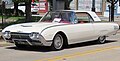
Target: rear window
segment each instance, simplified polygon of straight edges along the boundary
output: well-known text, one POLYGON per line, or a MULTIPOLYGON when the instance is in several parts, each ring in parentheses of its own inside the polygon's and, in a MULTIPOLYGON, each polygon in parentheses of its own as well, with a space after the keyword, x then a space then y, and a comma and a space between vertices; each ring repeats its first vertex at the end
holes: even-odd
POLYGON ((30 4, 33 6, 38 6, 35 4, 30 4))
POLYGON ((85 12, 81 13, 76 13, 77 18, 78 22, 82 22, 81 21, 88 23, 93 21, 93 20, 89 14, 87 13, 83 13, 85 12))

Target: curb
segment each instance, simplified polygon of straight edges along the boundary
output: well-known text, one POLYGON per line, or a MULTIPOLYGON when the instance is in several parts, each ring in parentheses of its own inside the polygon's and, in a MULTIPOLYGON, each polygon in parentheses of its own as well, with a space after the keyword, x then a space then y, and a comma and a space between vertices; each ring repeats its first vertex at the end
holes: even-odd
POLYGON ((6 41, 1 41, 0 43, 0 47, 8 46, 13 45, 13 44, 5 42, 6 41))

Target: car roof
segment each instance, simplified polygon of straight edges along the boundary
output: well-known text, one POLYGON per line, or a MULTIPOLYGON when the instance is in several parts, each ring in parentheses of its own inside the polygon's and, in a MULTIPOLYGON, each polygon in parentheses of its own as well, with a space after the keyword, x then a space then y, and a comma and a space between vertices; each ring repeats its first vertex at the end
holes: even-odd
POLYGON ((91 11, 87 11, 75 10, 60 10, 58 11, 62 11, 66 12, 64 11, 69 12, 69 11, 72 12, 70 11, 77 13, 82 12, 85 13, 83 12, 88 13, 89 13, 94 20, 95 21, 101 21, 99 17, 94 13, 96 12, 91 11))
POLYGON ((92 13, 92 11, 87 11, 75 10, 56 10, 59 11, 63 11, 70 12, 68 11, 79 12, 83 12, 92 13))

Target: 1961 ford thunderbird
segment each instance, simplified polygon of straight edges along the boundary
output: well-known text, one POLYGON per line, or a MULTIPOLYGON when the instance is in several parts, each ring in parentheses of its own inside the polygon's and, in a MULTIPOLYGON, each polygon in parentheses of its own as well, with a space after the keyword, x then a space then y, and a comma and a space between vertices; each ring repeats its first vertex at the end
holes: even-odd
POLYGON ((99 42, 100 43, 104 43, 106 41, 106 37, 116 34, 119 28, 119 25, 114 23, 106 22, 102 22, 99 18, 94 12, 88 11, 83 11, 69 10, 65 10, 63 11, 58 11, 52 12, 50 11, 48 12, 41 18, 39 22, 26 23, 13 25, 7 27, 2 31, 2 35, 4 39, 8 42, 13 43, 18 47, 21 47, 26 45, 37 46, 51 46, 51 49, 55 50, 59 50, 63 48, 63 46, 68 46, 66 45, 77 43, 84 42, 92 40, 95 40, 99 42))

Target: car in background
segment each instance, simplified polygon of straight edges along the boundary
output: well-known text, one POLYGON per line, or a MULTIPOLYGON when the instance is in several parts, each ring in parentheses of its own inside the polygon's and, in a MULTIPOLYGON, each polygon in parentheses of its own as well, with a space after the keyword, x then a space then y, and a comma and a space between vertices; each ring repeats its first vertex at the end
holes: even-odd
POLYGON ((4 1, 6 5, 13 3, 12 2, 12 0, 0 0, 0 1, 4 1))
POLYGON ((106 39, 106 37, 116 34, 119 28, 119 25, 115 23, 107 22, 102 22, 99 17, 95 14, 95 12, 88 11, 70 10, 64 10, 62 11, 56 11, 54 12, 50 11, 45 14, 40 20, 39 22, 25 23, 13 25, 7 27, 2 31, 2 35, 5 41, 10 42, 8 43, 13 43, 18 47, 25 47, 25 45, 36 46, 49 46, 54 50, 58 50, 63 49, 61 48, 68 46, 66 45, 73 44, 83 42, 92 41, 90 40, 95 40, 99 43, 105 43, 106 39))
MULTIPOLYGON (((37 13, 39 10, 39 6, 37 4, 33 3, 31 3, 31 10, 32 14, 37 14, 37 13)), ((18 7, 19 11, 23 13, 24 15, 25 11, 25 3, 22 3, 18 4, 18 7)), ((11 9, 14 9, 14 6, 12 6, 11 9)))

